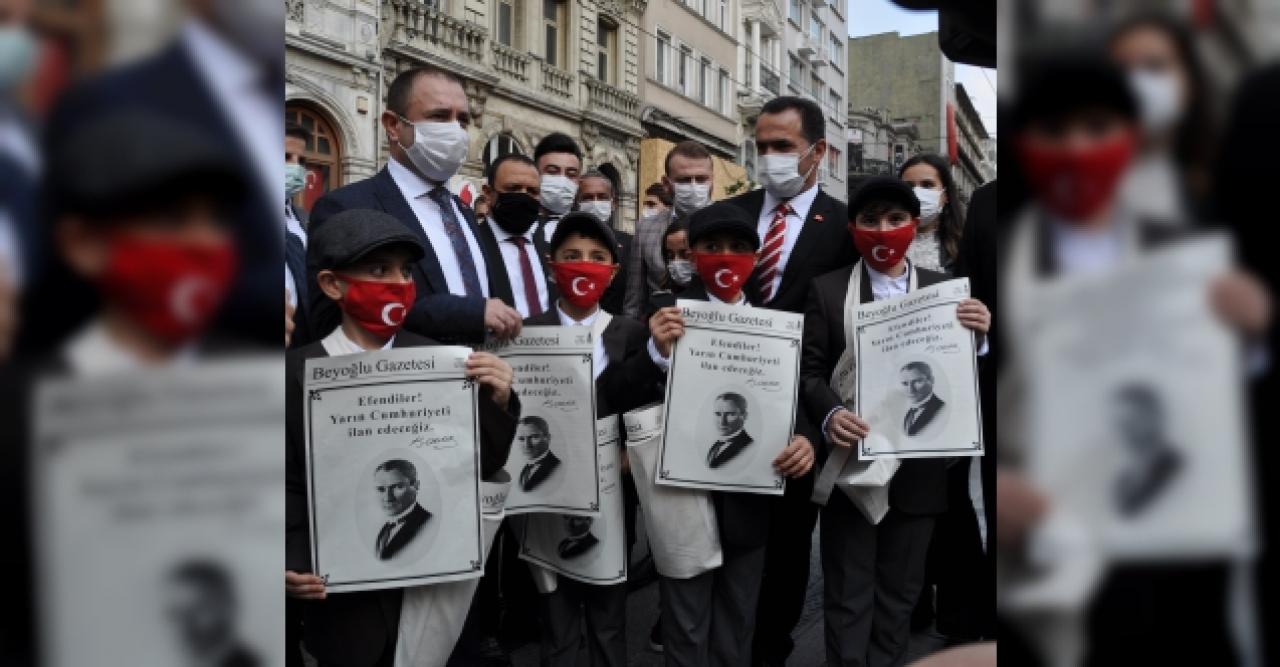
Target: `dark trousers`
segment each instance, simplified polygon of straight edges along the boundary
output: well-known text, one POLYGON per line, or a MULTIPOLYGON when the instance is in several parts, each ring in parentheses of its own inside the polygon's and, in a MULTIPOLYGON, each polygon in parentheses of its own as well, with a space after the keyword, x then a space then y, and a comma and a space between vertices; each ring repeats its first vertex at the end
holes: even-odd
POLYGON ((584 621, 591 666, 626 667, 626 584, 602 585, 585 584, 560 575, 556 591, 541 596, 542 612, 540 616, 542 666, 547 667, 574 667, 583 635, 584 621))
POLYGON ((753 663, 757 665, 783 665, 794 648, 792 633, 802 614, 810 571, 811 542, 820 507, 809 500, 812 494, 813 479, 812 475, 800 480, 789 480, 785 495, 772 501, 770 511, 770 524, 764 571, 757 611, 757 621, 753 650, 753 663))
POLYGON ((867 521, 842 492, 835 490, 821 513, 821 558, 824 576, 825 640, 828 666, 833 667, 887 667, 905 664, 911 614, 923 586, 925 560, 934 523, 933 516, 910 516, 892 508, 877 526, 867 521))
POLYGON ((725 549, 723 566, 689 579, 673 579, 659 576, 664 662, 669 667, 740 667, 748 662, 754 628, 760 581, 765 561, 765 546, 742 550, 725 549))
MULTIPOLYGON (((954 640, 974 641, 995 638, 995 560, 993 551, 984 551, 980 530, 969 493, 969 465, 981 465, 981 459, 973 458, 956 465, 948 471, 949 489, 948 511, 938 518, 929 552, 929 566, 935 586, 936 627, 938 632, 954 640)), ((984 502, 994 502, 993 494, 984 489, 984 502)), ((928 598, 927 590, 923 597, 928 598)))

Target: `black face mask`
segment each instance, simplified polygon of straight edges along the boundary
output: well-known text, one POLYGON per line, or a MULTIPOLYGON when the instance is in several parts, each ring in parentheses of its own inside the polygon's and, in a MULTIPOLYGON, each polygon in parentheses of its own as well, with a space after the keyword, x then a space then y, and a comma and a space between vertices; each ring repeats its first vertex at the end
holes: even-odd
POLYGON ((524 192, 504 192, 497 194, 497 199, 491 206, 491 215, 497 224, 502 230, 511 235, 524 235, 534 223, 540 210, 540 203, 538 199, 524 192))

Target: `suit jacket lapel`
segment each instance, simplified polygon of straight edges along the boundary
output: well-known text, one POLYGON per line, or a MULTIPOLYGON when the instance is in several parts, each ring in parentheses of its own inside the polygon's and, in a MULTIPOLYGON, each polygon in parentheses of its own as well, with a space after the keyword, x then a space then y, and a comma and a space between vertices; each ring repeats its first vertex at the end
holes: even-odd
POLYGON ((805 258, 812 255, 819 240, 819 234, 816 225, 825 223, 816 222, 814 218, 821 216, 825 221, 830 215, 829 207, 830 199, 823 191, 819 190, 815 199, 809 210, 798 237, 789 255, 787 265, 784 269, 778 291, 772 295, 774 300, 795 281, 796 275, 800 270, 805 258))
POLYGON ((602 333, 602 339, 605 352, 610 362, 610 366, 621 362, 625 356, 625 340, 620 330, 621 326, 621 320, 617 317, 613 317, 602 333))
POLYGON ((497 236, 497 231, 487 222, 482 222, 474 218, 473 213, 469 207, 458 206, 467 220, 485 257, 486 271, 488 275, 490 297, 500 299, 514 307, 514 294, 499 245, 500 241, 497 236))
POLYGON ((426 251, 423 258, 417 263, 417 267, 422 273, 428 286, 433 293, 448 294, 448 286, 433 247, 415 213, 396 185, 387 168, 385 166, 375 177, 375 193, 384 211, 401 221, 423 244, 426 251))

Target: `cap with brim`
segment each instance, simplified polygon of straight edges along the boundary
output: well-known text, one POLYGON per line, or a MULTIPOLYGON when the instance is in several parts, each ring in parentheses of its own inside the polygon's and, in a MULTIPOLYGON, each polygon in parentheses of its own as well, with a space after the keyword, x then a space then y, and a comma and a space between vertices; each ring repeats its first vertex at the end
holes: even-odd
POLYGON ((688 242, 691 247, 699 240, 720 232, 725 232, 749 241, 753 250, 759 249, 760 243, 756 220, 743 208, 727 202, 715 202, 690 214, 688 228, 688 242))
POLYGON ((1092 109, 1101 109, 1114 112, 1134 122, 1138 116, 1138 104, 1131 87, 1121 70, 1102 55, 1091 52, 1055 52, 1034 56, 1022 69, 1017 90, 1018 95, 1011 114, 1011 126, 1017 130, 1038 119, 1049 119, 1092 109))
POLYGON ((920 203, 911 186, 896 178, 884 176, 877 176, 864 180, 853 193, 848 206, 849 220, 853 221, 859 213, 870 203, 874 201, 886 201, 899 205, 914 217, 920 217, 920 203))
POLYGON ((369 209, 350 209, 334 215, 310 231, 308 242, 308 264, 314 270, 336 269, 355 264, 376 250, 394 245, 403 245, 409 249, 412 261, 419 261, 426 253, 421 241, 396 218, 383 212, 369 209))
POLYGON ((606 241, 615 264, 619 261, 618 243, 615 235, 609 225, 597 219, 594 215, 585 212, 577 211, 569 213, 559 220, 554 231, 549 243, 549 251, 554 256, 555 252, 565 241, 570 233, 580 233, 587 232, 583 235, 593 237, 603 237, 606 241))

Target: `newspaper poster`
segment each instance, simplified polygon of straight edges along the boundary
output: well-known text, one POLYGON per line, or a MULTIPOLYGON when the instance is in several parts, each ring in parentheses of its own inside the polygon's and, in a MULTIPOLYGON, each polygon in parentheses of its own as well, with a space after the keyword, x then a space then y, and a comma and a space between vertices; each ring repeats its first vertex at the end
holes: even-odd
POLYGON ((258 595, 258 591, 279 590, 284 557, 280 539, 284 529, 284 367, 281 355, 242 361, 224 358, 215 363, 183 364, 179 369, 44 380, 34 387, 30 457, 33 539, 43 665, 191 665, 234 659, 239 664, 284 667, 284 598, 258 595))
POLYGON ((600 513, 597 518, 559 514, 530 514, 525 521, 520 557, 566 577, 587 583, 601 585, 625 582, 627 574, 627 552, 621 472, 622 445, 619 434, 619 417, 615 415, 598 420, 596 439, 599 451, 600 513))
POLYGON ((665 397, 666 410, 663 437, 660 448, 656 484, 777 495, 784 493, 784 478, 773 467, 774 458, 785 448, 793 434, 803 325, 803 315, 771 310, 680 299, 686 330, 673 349, 665 397))
POLYGON ((1248 555, 1253 548, 1248 443, 1244 421, 1242 352, 1239 340, 1212 312, 1208 293, 1211 280, 1230 269, 1230 243, 1220 236, 1148 254, 1104 275, 1068 279, 1038 292, 1033 302, 1041 322, 1029 341, 1026 365, 1031 423, 1027 449, 1029 470, 1035 483, 1057 504, 1089 523, 1104 554, 1115 559, 1192 558, 1248 555))
POLYGON ((509 341, 487 343, 485 348, 506 360, 514 370, 513 390, 520 398, 521 415, 506 468, 513 480, 505 508, 507 516, 535 512, 552 512, 593 517, 599 516, 598 452, 596 447, 593 345, 590 327, 533 326, 524 328, 519 336, 509 341))
POLYGON ((961 278, 918 289, 902 296, 861 305, 854 314, 856 356, 855 412, 869 422, 869 435, 859 443, 859 459, 981 456, 983 448, 974 332, 962 326, 955 315, 959 303, 970 296, 968 278, 961 278))
POLYGON ((471 349, 439 346, 392 349, 308 360, 305 372, 308 495, 314 572, 326 580, 328 592, 341 592, 396 588, 481 577, 484 548, 480 512, 479 433, 476 384, 465 376, 465 363, 471 349))

